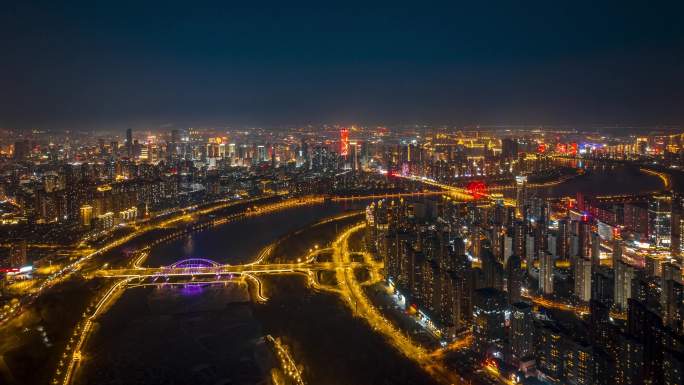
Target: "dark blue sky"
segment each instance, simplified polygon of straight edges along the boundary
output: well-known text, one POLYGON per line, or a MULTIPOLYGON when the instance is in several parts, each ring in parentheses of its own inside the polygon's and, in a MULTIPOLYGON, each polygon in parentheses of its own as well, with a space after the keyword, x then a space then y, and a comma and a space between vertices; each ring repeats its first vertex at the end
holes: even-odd
POLYGON ((321 1, 306 3, 244 1, 233 7, 232 2, 170 1, 162 2, 72 2, 67 6, 55 1, 3 3, 0 12, 0 128, 92 128, 97 129, 152 126, 267 125, 314 123, 344 123, 391 124, 420 122, 442 124, 621 124, 625 125, 684 124, 684 7, 678 2, 591 1, 480 1, 431 3, 416 1, 367 4, 347 1, 338 6, 321 1))

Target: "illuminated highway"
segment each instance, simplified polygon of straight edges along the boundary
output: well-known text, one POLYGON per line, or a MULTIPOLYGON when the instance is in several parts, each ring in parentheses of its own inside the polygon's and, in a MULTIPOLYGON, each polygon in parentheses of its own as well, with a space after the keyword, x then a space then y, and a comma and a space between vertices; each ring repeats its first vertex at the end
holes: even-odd
MULTIPOLYGON (((589 314, 589 307, 585 305, 575 305, 560 301, 538 296, 531 295, 524 291, 521 296, 529 299, 533 304, 547 308, 576 313, 575 314, 580 317, 589 314)), ((626 319, 627 315, 621 312, 611 311, 610 316, 615 319, 626 319)))
POLYGON ((115 295, 120 294, 130 280, 129 278, 120 280, 110 287, 110 288, 100 299, 94 309, 75 329, 72 337, 65 348, 65 351, 59 363, 54 377, 51 383, 54 385, 61 384, 66 385, 70 384, 73 374, 83 357, 82 350, 87 338, 92 330, 94 321, 107 307, 111 302, 115 295))
MULTIPOLYGON (((340 289, 340 296, 355 315, 364 318, 375 331, 381 333, 388 341, 394 347, 405 356, 415 361, 429 373, 435 380, 445 384, 459 384, 463 382, 461 378, 446 367, 442 362, 445 351, 441 350, 430 352, 418 344, 414 343, 409 337, 389 320, 370 302, 352 269, 337 268, 336 272, 337 282, 340 289)), ((333 243, 333 262, 340 264, 349 263, 351 259, 348 241, 352 234, 363 229, 365 224, 361 223, 344 230, 333 243)), ((466 347, 468 341, 455 341, 449 349, 454 350, 466 347)))
POLYGON ((671 185, 671 178, 669 174, 645 168, 639 168, 640 172, 651 175, 659 177, 663 183, 665 190, 670 189, 671 185))

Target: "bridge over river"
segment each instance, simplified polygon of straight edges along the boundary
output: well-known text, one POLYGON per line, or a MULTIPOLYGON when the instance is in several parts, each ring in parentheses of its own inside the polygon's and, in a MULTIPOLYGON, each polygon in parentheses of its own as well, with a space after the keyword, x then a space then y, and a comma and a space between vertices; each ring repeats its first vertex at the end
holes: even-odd
POLYGON ((146 267, 119 269, 105 269, 99 270, 93 275, 101 277, 136 278, 155 277, 174 277, 183 276, 187 277, 202 276, 224 276, 248 274, 269 274, 303 272, 322 270, 330 270, 369 267, 379 267, 374 264, 372 266, 367 263, 359 262, 349 262, 345 263, 308 261, 293 263, 267 263, 234 265, 226 264, 221 264, 212 260, 199 258, 190 258, 175 263, 169 266, 154 268, 146 267))

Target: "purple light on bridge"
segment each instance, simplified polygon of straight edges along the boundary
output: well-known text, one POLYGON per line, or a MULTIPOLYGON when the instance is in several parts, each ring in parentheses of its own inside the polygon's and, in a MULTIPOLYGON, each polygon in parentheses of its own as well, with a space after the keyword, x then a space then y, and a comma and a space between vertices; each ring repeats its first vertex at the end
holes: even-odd
POLYGON ((181 290, 182 295, 189 296, 193 296, 201 294, 203 290, 203 285, 199 284, 184 284, 181 290))
POLYGON ((200 268, 217 267, 221 265, 219 263, 208 259, 200 258, 189 258, 176 262, 168 267, 171 268, 200 268))

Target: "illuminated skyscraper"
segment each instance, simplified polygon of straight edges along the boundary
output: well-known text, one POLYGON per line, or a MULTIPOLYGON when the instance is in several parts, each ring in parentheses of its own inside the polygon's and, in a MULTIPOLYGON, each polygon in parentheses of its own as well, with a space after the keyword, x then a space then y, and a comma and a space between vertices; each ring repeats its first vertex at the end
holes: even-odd
POLYGON ((554 263, 552 254, 545 252, 540 255, 539 282, 539 289, 541 293, 545 295, 549 295, 553 293, 553 277, 554 263))
POLYGON ((619 309, 626 310, 628 305, 628 299, 631 297, 632 289, 631 290, 632 280, 635 276, 635 269, 620 259, 614 267, 614 303, 619 309))
POLYGON ((526 221, 516 221, 513 227, 512 252, 512 254, 522 257, 525 253, 525 246, 527 231, 526 221))
POLYGON ((590 385, 594 384, 595 363, 593 358, 594 356, 592 346, 585 342, 579 342, 568 338, 564 338, 565 376, 568 384, 585 385, 590 385))
POLYGON ((509 336, 509 340, 511 349, 511 353, 514 362, 518 362, 533 355, 534 353, 534 320, 531 307, 529 304, 522 302, 512 304, 511 309, 509 336))
POLYGON ((262 162, 267 161, 267 151, 265 146, 263 145, 258 145, 257 150, 257 156, 258 162, 262 162))
POLYGON ((663 194, 659 194, 652 197, 648 205, 648 224, 649 240, 655 247, 662 247, 669 246, 671 229, 671 196, 663 194))
POLYGON ((582 258, 590 258, 591 254, 591 227, 590 223, 586 220, 582 220, 578 226, 578 256, 582 258))
POLYGON ((564 356, 562 348, 562 335, 559 329, 552 323, 547 322, 541 327, 536 330, 538 334, 538 340, 537 359, 539 368, 552 383, 561 383, 564 365, 563 360, 564 356))
POLYGON ((681 265, 682 259, 682 233, 684 218, 682 204, 682 198, 678 194, 673 196, 672 203, 670 246, 670 250, 672 257, 676 259, 681 265))
POLYGON ((307 141, 303 138, 302 137, 301 143, 301 147, 302 155, 304 162, 305 169, 306 168, 310 168, 311 162, 310 164, 309 150, 307 141))
POLYGON ((340 155, 345 157, 348 156, 349 152, 349 134, 347 129, 343 127, 340 131, 340 155))
POLYGON ((351 170, 355 172, 359 170, 360 165, 359 160, 359 147, 356 141, 353 141, 349 143, 349 162, 351 169, 351 170))
POLYGON ((480 226, 474 226, 473 230, 470 235, 471 252, 471 256, 476 259, 479 259, 481 256, 481 251, 480 226))
POLYGON ((591 235, 591 257, 592 265, 596 267, 600 266, 600 238, 598 233, 594 232, 591 235))
POLYGON ((477 289, 474 294, 473 311, 473 330, 475 349, 478 353, 484 356, 487 352, 501 352, 503 347, 504 335, 505 312, 506 300, 505 295, 502 291, 491 288, 477 289))
POLYGON ((556 247, 556 253, 559 258, 564 259, 568 258, 569 250, 569 224, 567 219, 561 219, 558 223, 558 233, 556 247))
POLYGON ((523 215, 523 208, 525 204, 526 200, 526 192, 527 176, 521 175, 515 177, 516 183, 516 210, 518 215, 523 215))
POLYGON ((591 298, 592 267, 592 263, 590 259, 580 257, 576 259, 576 263, 574 269, 574 292, 576 297, 583 302, 588 302, 591 298))

